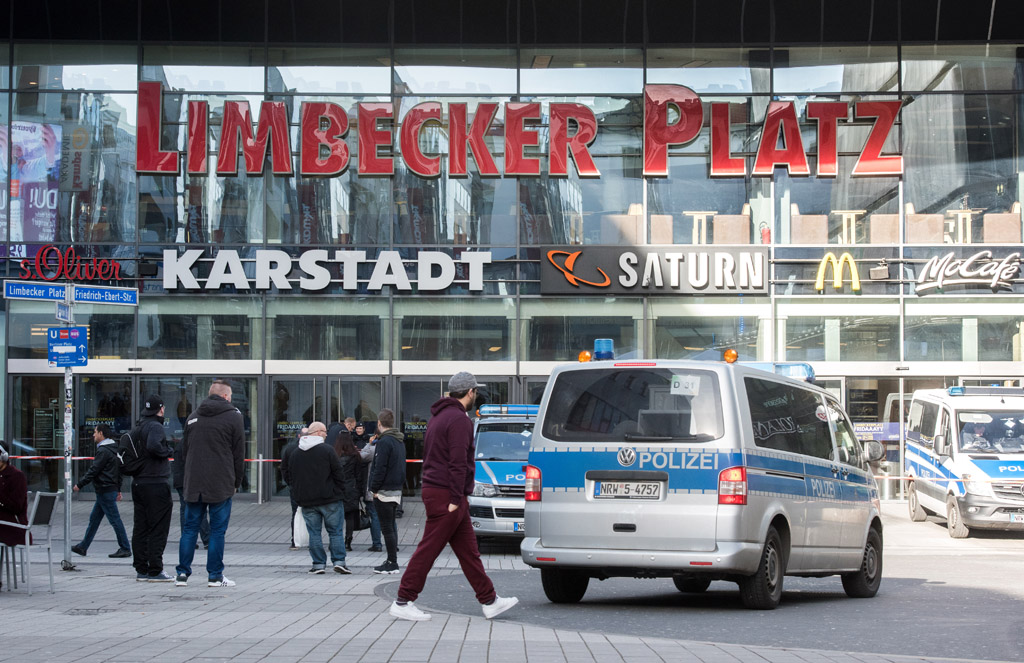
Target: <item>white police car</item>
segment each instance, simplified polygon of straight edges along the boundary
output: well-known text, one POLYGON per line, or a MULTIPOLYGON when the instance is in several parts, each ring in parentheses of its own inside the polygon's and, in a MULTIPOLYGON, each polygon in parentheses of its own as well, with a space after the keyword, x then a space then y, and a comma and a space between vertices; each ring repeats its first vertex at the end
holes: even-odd
POLYGON ((683 361, 610 360, 561 366, 553 370, 542 399, 526 468, 526 535, 520 548, 523 562, 540 569, 544 592, 553 603, 581 601, 591 580, 613 577, 671 578, 681 592, 704 592, 715 579, 737 582, 746 607, 769 610, 779 604, 785 575, 819 577, 838 574, 849 597, 872 597, 877 592, 882 576, 882 532, 877 489, 868 463, 879 460, 884 452, 879 442, 860 443, 847 415, 831 394, 808 383, 734 363, 683 361))
POLYGON ((524 488, 525 476, 523 468, 527 461, 530 441, 538 409, 537 405, 484 405, 479 410, 475 426, 475 460, 476 470, 474 491, 469 497, 470 519, 478 537, 522 537, 524 533, 524 488))
POLYGON ((905 463, 906 474, 911 478, 908 488, 908 502, 911 520, 923 521, 929 513, 946 516, 948 533, 954 538, 967 538, 971 529, 1024 530, 1024 389, 1017 387, 951 387, 947 390, 935 389, 914 392, 907 423, 905 463))

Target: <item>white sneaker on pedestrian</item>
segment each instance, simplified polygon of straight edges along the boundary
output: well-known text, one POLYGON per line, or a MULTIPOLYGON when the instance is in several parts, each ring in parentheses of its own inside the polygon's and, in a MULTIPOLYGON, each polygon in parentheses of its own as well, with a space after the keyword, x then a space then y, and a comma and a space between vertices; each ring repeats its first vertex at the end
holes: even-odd
POLYGON ((208 581, 208 587, 232 587, 236 586, 236 583, 224 576, 219 580, 212 580, 208 581))
POLYGON ((515 597, 504 597, 496 596, 494 602, 488 605, 482 605, 483 616, 487 619, 491 619, 501 614, 511 608, 518 604, 518 599, 515 597))
POLYGON ((400 605, 396 602, 393 602, 389 610, 389 614, 396 618, 414 621, 426 621, 431 619, 431 615, 424 612, 419 609, 410 601, 404 605, 400 605))

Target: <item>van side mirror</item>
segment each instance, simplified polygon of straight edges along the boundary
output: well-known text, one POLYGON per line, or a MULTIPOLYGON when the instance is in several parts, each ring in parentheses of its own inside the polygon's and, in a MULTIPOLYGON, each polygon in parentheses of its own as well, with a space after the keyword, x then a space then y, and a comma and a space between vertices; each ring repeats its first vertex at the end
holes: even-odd
POLYGON ((885 448, 878 440, 869 440, 864 443, 865 458, 869 462, 877 462, 883 460, 885 455, 885 448))
POLYGON ((951 451, 949 442, 946 438, 946 435, 935 435, 934 442, 934 447, 938 455, 943 456, 947 456, 951 455, 951 451))

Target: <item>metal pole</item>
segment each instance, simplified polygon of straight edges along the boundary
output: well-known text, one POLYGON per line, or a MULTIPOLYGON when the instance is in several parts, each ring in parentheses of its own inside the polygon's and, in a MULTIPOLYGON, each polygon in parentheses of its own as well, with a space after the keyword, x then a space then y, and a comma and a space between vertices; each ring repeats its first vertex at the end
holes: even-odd
POLYGON ((71 457, 72 459, 74 430, 73 421, 73 376, 71 367, 66 367, 64 378, 65 389, 64 418, 64 497, 64 557, 62 563, 62 570, 74 570, 75 566, 71 561, 71 510, 72 476, 71 457))
POLYGON ((263 453, 258 454, 257 473, 257 504, 263 504, 263 490, 262 486, 263 482, 263 453))

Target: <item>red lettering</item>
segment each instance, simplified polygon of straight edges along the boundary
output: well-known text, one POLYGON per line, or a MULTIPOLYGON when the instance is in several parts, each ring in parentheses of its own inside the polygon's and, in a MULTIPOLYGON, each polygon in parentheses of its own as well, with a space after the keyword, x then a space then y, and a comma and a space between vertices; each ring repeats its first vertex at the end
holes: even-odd
POLYGON ((806 117, 817 122, 817 152, 818 160, 816 173, 818 177, 836 177, 838 172, 838 143, 837 138, 838 122, 840 118, 847 119, 849 110, 847 102, 807 102, 806 117))
POLYGON ((597 131, 597 121, 592 109, 577 103, 551 103, 550 108, 549 155, 549 175, 554 176, 567 176, 568 158, 567 152, 571 154, 580 177, 599 177, 600 173, 587 147, 594 141, 597 131), (573 137, 568 135, 569 120, 575 121, 577 129, 573 137))
POLYGON ((394 171, 394 162, 392 158, 378 156, 378 150, 380 146, 390 147, 392 143, 391 129, 378 129, 378 120, 389 120, 393 118, 393 109, 391 103, 359 103, 358 108, 358 170, 359 174, 372 175, 392 175, 394 171))
POLYGON ((756 176, 772 176, 775 166, 785 166, 790 176, 808 176, 810 173, 803 145, 793 102, 781 102, 773 101, 769 105, 752 174, 756 176), (783 149, 778 147, 780 135, 784 143, 783 149))
POLYGON ((697 94, 685 86, 667 85, 646 85, 644 89, 644 168, 643 175, 647 177, 664 177, 668 176, 667 155, 668 146, 688 143, 697 137, 703 124, 703 109, 697 94), (676 122, 669 124, 668 117, 670 107, 677 110, 679 117, 676 122))
POLYGON ((21 272, 19 276, 20 278, 25 279, 30 278, 32 274, 32 261, 29 259, 23 259, 20 263, 21 272))
POLYGON ((209 171, 207 161, 208 155, 208 103, 204 101, 188 101, 187 174, 205 174, 209 171))
POLYGON ((710 176, 715 177, 744 177, 746 173, 744 157, 732 157, 730 146, 731 134, 731 122, 730 113, 733 105, 726 102, 710 103, 711 109, 711 155, 710 176))
POLYGON ((903 159, 901 155, 881 156, 885 141, 893 126, 902 104, 900 101, 873 101, 871 102, 856 102, 855 107, 855 115, 857 119, 873 117, 877 118, 860 156, 852 172, 852 176, 867 176, 874 175, 897 176, 903 174, 903 159))
POLYGON ((35 258, 35 268, 37 278, 47 281, 53 281, 59 278, 64 269, 64 261, 63 256, 55 246, 51 245, 46 245, 40 249, 35 258), (52 276, 46 276, 46 270, 50 269, 48 256, 52 253, 56 255, 57 265, 56 269, 52 276))
POLYGON ((137 105, 138 131, 136 157, 136 172, 141 173, 178 173, 178 155, 176 151, 161 151, 160 146, 162 111, 162 84, 158 82, 140 82, 138 86, 137 105))
POLYGON ((466 176, 468 172, 466 145, 469 144, 480 175, 486 177, 500 176, 492 154, 486 144, 485 137, 492 124, 498 108, 498 103, 479 103, 469 132, 466 132, 467 120, 467 103, 450 103, 449 108, 449 176, 466 176))
POLYGON ((505 168, 505 175, 528 176, 535 176, 540 174, 540 159, 536 157, 523 157, 523 148, 528 145, 537 146, 539 142, 539 134, 535 126, 527 128, 524 123, 529 120, 537 121, 541 119, 541 103, 508 102, 506 107, 505 168))
POLYGON ((419 142, 420 131, 424 124, 429 121, 440 123, 441 119, 441 105, 437 102, 425 102, 416 105, 408 111, 401 126, 400 133, 400 147, 403 159, 408 168, 414 173, 422 177, 437 177, 440 173, 440 156, 430 157, 425 156, 420 149, 419 142))
POLYGON ((344 137, 349 129, 347 115, 343 108, 337 104, 325 102, 306 102, 301 105, 300 116, 300 173, 305 176, 339 175, 348 167, 349 157, 349 149, 344 137), (327 145, 330 153, 322 159, 320 155, 320 145, 327 145), (321 130, 321 123, 327 119, 327 127, 321 130))
POLYGON ((275 174, 284 175, 292 174, 290 142, 285 102, 262 101, 256 136, 253 136, 251 116, 248 102, 226 101, 224 105, 224 113, 219 154, 217 164, 217 175, 237 175, 238 142, 240 133, 247 174, 260 174, 263 169, 263 163, 266 158, 268 138, 271 146, 272 169, 275 174))

